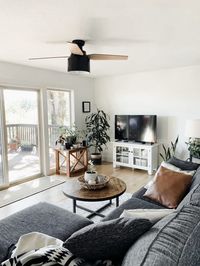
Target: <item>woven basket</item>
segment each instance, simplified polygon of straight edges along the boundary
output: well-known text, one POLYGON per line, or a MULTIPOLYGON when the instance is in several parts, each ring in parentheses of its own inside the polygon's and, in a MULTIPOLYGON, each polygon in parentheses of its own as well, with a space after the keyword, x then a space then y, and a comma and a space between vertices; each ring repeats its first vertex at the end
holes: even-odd
POLYGON ((105 181, 102 183, 97 183, 93 185, 88 184, 84 179, 84 176, 82 176, 78 178, 78 180, 81 186, 86 189, 91 190, 98 190, 103 188, 107 185, 109 181, 109 177, 106 177, 105 175, 105 181))

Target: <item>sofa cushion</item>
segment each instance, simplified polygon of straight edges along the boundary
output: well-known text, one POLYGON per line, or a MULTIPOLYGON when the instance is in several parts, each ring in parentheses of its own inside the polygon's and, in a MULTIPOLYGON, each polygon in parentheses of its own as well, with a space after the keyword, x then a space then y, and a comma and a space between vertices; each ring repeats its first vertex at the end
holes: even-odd
POLYGON ((120 259, 125 253, 133 242, 140 236, 149 229, 152 225, 150 221, 146 219, 135 218, 119 218, 112 220, 98 223, 87 226, 74 233, 71 237, 66 240, 63 246, 71 251, 75 255, 81 258, 88 260, 109 259, 120 259))
POLYGON ((133 192, 132 198, 137 198, 150 203, 158 206, 158 208, 167 208, 167 207, 161 204, 160 203, 150 199, 151 198, 144 197, 144 195, 147 190, 145 187, 140 188, 138 191, 137 190, 134 194, 133 192))
POLYGON ((163 209, 131 209, 129 210, 125 209, 121 215, 120 217, 131 218, 140 218, 147 219, 153 224, 154 224, 160 220, 174 211, 174 209, 169 209, 165 208, 163 209))
POLYGON ((178 266, 176 265, 185 266, 193 266, 200 265, 200 257, 199 253, 200 247, 200 208, 195 206, 183 206, 182 209, 178 210, 171 214, 161 220, 135 242, 128 251, 125 256, 122 265, 125 266, 147 266, 151 265, 158 266, 163 265, 178 266))
POLYGON ((156 201, 170 208, 176 208, 177 206, 185 195, 186 192, 191 183, 192 179, 192 176, 190 175, 174 171, 171 170, 166 168, 161 165, 158 170, 153 180, 153 184, 148 188, 144 195, 144 196, 156 201))
POLYGON ((8 250, 11 245, 16 243, 21 235, 34 231, 40 232, 62 240, 66 240, 71 234, 83 227, 92 223, 89 219, 84 218, 73 213, 48 203, 43 202, 30 207, 25 209, 10 216, 0 221, 0 262, 5 261, 8 250))
POLYGON ((183 170, 198 170, 196 169, 200 166, 199 164, 187 161, 181 160, 175 157, 173 157, 167 161, 169 163, 176 166, 177 167, 183 170))
POLYGON ((200 184, 200 167, 199 167, 196 172, 194 176, 193 175, 192 183, 190 189, 194 189, 192 188, 194 187, 198 184, 200 184))
POLYGON ((157 209, 164 208, 152 203, 139 199, 135 198, 132 198, 128 200, 115 209, 104 218, 103 217, 103 221, 105 221, 118 218, 122 214, 125 209, 157 209))
POLYGON ((181 209, 183 206, 187 205, 191 205, 200 207, 200 184, 198 184, 190 190, 190 191, 185 197, 179 205, 177 209, 181 209))

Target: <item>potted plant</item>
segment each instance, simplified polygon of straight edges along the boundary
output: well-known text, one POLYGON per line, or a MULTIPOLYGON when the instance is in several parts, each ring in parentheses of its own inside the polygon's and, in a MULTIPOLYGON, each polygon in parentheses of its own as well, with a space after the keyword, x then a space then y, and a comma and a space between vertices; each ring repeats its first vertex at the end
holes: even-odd
POLYGON ((188 150, 190 153, 190 158, 191 156, 190 160, 193 157, 199 159, 200 159, 200 140, 198 139, 194 139, 190 138, 188 143, 187 141, 186 143, 188 146, 188 150))
POLYGON ((67 149, 71 149, 69 148, 74 145, 81 136, 82 132, 82 131, 78 129, 79 128, 75 126, 75 123, 73 126, 69 127, 64 127, 66 126, 60 127, 60 133, 59 137, 56 141, 56 146, 59 142, 59 144, 67 149))
POLYGON ((172 140, 169 147, 165 147, 165 146, 163 143, 162 146, 164 153, 162 154, 161 152, 160 155, 164 161, 168 161, 169 159, 175 155, 176 150, 179 138, 179 137, 178 135, 174 143, 173 144, 172 140))
POLYGON ((88 170, 85 172, 84 176, 84 180, 89 183, 92 181, 94 183, 96 183, 97 173, 97 172, 92 161, 91 160, 88 162, 89 164, 88 170))
POLYGON ((20 145, 20 143, 17 137, 13 138, 11 138, 9 142, 9 147, 10 151, 17 151, 20 145))
POLYGON ((28 141, 22 141, 21 144, 21 151, 28 152, 29 152, 33 151, 33 147, 34 145, 29 143, 28 141))
POLYGON ((91 155, 91 159, 94 165, 95 164, 101 164, 101 157, 102 159, 101 153, 103 150, 103 146, 106 146, 107 142, 110 142, 110 138, 107 132, 110 127, 109 123, 108 122, 108 115, 102 110, 98 110, 97 108, 97 112, 90 115, 85 118, 86 128, 87 139, 87 143, 89 147, 94 147, 94 151, 91 155))

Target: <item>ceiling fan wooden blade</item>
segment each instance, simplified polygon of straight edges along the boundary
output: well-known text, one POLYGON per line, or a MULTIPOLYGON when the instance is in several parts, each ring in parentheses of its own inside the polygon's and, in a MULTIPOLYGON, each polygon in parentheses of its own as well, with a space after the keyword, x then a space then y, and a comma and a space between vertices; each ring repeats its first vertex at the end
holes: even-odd
POLYGON ((67 42, 67 44, 71 53, 73 54, 80 55, 84 55, 84 53, 83 52, 77 44, 72 42, 67 42))
POLYGON ((127 60, 128 58, 128 56, 124 55, 118 55, 102 54, 91 54, 87 56, 92 60, 127 60))
POLYGON ((37 60, 50 59, 64 58, 68 58, 70 56, 51 56, 49 57, 39 57, 29 58, 29 60, 37 60))

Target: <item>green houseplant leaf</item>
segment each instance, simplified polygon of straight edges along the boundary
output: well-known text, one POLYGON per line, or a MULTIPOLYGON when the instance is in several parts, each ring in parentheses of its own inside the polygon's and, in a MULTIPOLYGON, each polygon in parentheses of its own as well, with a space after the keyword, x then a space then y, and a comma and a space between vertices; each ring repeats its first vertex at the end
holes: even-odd
POLYGON ((200 156, 200 140, 198 139, 194 139, 190 138, 188 143, 187 141, 186 143, 188 146, 188 151, 190 152, 190 156, 195 157, 193 158, 198 158, 199 160, 200 156))
POLYGON ((178 135, 174 143, 173 144, 172 140, 169 147, 167 147, 163 144, 162 143, 163 153, 160 153, 161 158, 165 161, 169 160, 169 159, 175 155, 176 150, 179 139, 179 137, 178 135))
POLYGON ((98 108, 96 113, 93 113, 85 118, 86 128, 87 135, 87 139, 89 146, 90 147, 94 147, 95 149, 95 153, 104 151, 103 150, 103 146, 106 146, 107 142, 110 141, 110 137, 107 132, 110 127, 109 123, 108 122, 108 115, 102 110, 98 110, 98 108))

